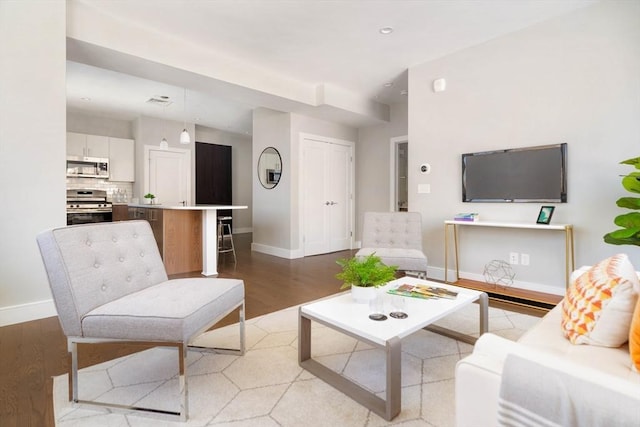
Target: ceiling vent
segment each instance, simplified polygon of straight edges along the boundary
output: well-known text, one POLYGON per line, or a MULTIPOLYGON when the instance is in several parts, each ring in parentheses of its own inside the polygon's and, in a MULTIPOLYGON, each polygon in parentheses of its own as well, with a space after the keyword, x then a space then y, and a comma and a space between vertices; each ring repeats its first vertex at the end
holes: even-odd
POLYGON ((172 104, 173 102, 166 96, 154 96, 150 98, 145 102, 150 104, 155 105, 166 107, 172 104))

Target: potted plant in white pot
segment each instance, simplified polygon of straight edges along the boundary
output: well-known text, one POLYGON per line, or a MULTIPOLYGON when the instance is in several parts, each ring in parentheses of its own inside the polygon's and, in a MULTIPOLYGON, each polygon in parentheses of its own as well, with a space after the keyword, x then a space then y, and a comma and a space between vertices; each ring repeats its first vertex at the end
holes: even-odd
POLYGON ((342 267, 342 271, 334 276, 338 279, 344 281, 340 289, 342 290, 351 288, 352 295, 356 302, 367 302, 376 297, 376 289, 381 286, 394 279, 397 270, 397 266, 388 266, 382 262, 381 258, 373 253, 365 257, 356 257, 340 259, 335 262, 342 267))
POLYGON ((144 198, 148 200, 149 202, 149 204, 154 204, 155 195, 151 193, 148 193, 144 195, 144 198))

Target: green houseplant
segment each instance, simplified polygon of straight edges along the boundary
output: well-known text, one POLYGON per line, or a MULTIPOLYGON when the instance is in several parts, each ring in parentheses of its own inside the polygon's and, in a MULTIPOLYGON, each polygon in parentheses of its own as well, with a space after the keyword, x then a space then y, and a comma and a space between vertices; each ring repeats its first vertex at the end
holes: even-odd
POLYGON ((148 199, 150 204, 153 204, 155 197, 155 195, 151 193, 148 193, 144 195, 144 198, 148 199))
POLYGON ((347 289, 353 286, 377 288, 394 279, 397 270, 397 266, 388 266, 382 262, 381 258, 373 253, 365 257, 356 257, 340 259, 335 262, 342 267, 342 271, 334 276, 338 279, 344 281, 340 289, 347 289))
MULTIPOLYGON (((614 223, 621 228, 606 234, 603 237, 606 243, 617 245, 636 245, 640 246, 640 212, 629 212, 615 217, 614 223)), ((640 157, 629 159, 620 162, 620 164, 632 165, 636 170, 622 177, 622 185, 628 191, 635 194, 640 194, 640 157)), ((616 203, 618 207, 634 210, 640 210, 640 197, 623 197, 618 199, 616 203)))

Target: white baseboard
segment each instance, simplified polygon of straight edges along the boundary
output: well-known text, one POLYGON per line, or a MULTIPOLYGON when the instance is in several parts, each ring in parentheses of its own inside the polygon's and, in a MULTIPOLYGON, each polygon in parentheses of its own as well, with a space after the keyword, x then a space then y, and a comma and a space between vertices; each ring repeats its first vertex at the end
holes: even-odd
POLYGON ((240 228, 234 228, 232 232, 234 234, 239 234, 252 233, 252 227, 242 227, 240 228))
POLYGON ((44 300, 20 305, 4 307, 0 307, 0 327, 50 317, 57 316, 57 312, 53 300, 44 300))
POLYGON ((251 243, 251 250, 253 251, 288 259, 295 259, 304 257, 304 254, 302 250, 291 250, 275 247, 270 246, 256 243, 251 243))
MULTIPOLYGON (((519 289, 527 290, 555 295, 564 296, 566 291, 564 283, 560 286, 554 286, 530 282, 520 281, 514 281, 511 287, 519 289)), ((428 278, 432 278, 444 281, 444 268, 436 267, 428 267, 428 278)), ((481 274, 465 272, 460 272, 460 278, 468 279, 480 282, 485 282, 485 277, 481 274)), ((448 279, 452 281, 455 277, 455 271, 449 269, 448 274, 448 279)))

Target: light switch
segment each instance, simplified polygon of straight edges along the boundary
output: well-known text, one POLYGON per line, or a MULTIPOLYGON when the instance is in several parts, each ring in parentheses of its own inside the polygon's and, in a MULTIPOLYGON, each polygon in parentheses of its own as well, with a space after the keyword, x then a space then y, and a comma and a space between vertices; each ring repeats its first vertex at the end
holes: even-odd
POLYGON ((418 193, 421 194, 427 194, 431 192, 430 184, 419 184, 418 187, 418 193))

